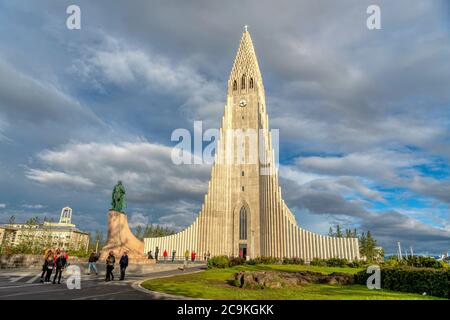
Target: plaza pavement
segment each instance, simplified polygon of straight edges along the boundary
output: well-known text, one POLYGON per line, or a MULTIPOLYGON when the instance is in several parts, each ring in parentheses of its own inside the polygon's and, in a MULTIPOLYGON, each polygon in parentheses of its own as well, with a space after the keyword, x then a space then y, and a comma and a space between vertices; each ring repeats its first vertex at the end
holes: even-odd
POLYGON ((0 269, 0 300, 153 300, 176 299, 176 297, 164 294, 148 291, 139 287, 138 284, 145 279, 158 278, 201 271, 205 269, 205 265, 194 265, 190 266, 184 271, 179 270, 178 265, 166 266, 173 269, 161 271, 157 269, 143 273, 138 271, 133 271, 127 272, 125 281, 119 281, 119 276, 118 267, 114 269, 115 281, 104 282, 105 270, 99 270, 99 275, 92 274, 90 275, 85 274, 86 268, 82 265, 81 285, 81 289, 74 289, 70 290, 67 288, 65 278, 60 285, 46 284, 40 283, 40 278, 41 270, 37 269, 0 269))

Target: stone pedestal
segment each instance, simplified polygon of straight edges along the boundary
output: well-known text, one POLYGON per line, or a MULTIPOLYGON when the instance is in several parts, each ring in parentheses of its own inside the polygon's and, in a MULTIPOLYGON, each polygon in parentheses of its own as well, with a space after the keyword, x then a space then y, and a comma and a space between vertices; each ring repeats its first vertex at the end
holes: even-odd
POLYGON ((110 210, 108 216, 108 239, 106 244, 102 249, 100 255, 100 260, 105 261, 110 251, 112 251, 118 261, 125 250, 127 252, 130 264, 154 264, 155 260, 149 260, 144 252, 144 243, 135 237, 129 227, 127 217, 125 214, 112 210, 110 210))

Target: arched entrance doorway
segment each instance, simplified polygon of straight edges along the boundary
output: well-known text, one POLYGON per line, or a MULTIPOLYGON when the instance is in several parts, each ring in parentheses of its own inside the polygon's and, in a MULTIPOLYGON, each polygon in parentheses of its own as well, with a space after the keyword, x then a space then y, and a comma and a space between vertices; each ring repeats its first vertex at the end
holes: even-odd
POLYGON ((239 213, 239 256, 242 258, 246 259, 247 255, 247 245, 246 240, 247 242, 248 224, 248 218, 247 211, 245 207, 246 206, 242 206, 239 213))

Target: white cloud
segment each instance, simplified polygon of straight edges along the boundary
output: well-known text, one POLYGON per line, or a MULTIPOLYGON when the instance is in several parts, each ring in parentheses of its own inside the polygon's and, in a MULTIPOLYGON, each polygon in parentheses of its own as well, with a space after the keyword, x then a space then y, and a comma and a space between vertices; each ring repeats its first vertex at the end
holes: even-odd
POLYGON ((4 203, 0 203, 0 210, 2 208, 6 208, 6 204, 4 203))
POLYGON ((143 88, 151 92, 168 94, 172 97, 179 97, 184 100, 180 108, 191 120, 202 119, 206 121, 211 120, 217 123, 217 116, 222 110, 224 103, 225 96, 223 85, 215 81, 206 78, 187 61, 183 61, 175 63, 165 56, 160 55, 127 45, 126 41, 122 39, 117 39, 104 34, 105 40, 102 47, 87 48, 88 55, 83 59, 79 60, 70 68, 86 81, 93 83, 102 90, 103 85, 112 84, 129 89, 143 88))
POLYGON ((67 184, 81 188, 101 190, 105 193, 109 193, 113 185, 119 180, 123 181, 127 191, 127 197, 130 201, 151 203, 158 202, 170 202, 184 200, 198 200, 206 191, 210 170, 209 166, 195 165, 174 165, 171 160, 172 148, 143 141, 114 144, 102 143, 72 144, 66 145, 58 150, 48 150, 41 152, 37 157, 50 169, 44 170, 32 168, 27 170, 27 177, 32 180, 51 185, 63 186, 67 184))
POLYGON ((130 228, 134 228, 138 226, 144 227, 149 224, 149 218, 143 214, 142 213, 134 212, 136 213, 132 213, 130 218, 129 223, 130 228))
POLYGON ((90 179, 80 176, 73 175, 58 171, 50 171, 35 169, 28 169, 26 172, 26 177, 31 180, 41 183, 51 185, 57 185, 61 187, 65 187, 88 188, 93 187, 94 183, 90 179))
POLYGON ((39 204, 25 204, 21 206, 27 209, 42 209, 46 207, 45 205, 39 204))

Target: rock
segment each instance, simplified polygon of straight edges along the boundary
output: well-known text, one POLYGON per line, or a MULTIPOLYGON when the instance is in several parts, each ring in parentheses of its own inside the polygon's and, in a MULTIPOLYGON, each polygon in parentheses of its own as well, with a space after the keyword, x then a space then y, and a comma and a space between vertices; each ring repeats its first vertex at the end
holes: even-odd
POLYGON ((332 285, 348 285, 353 284, 355 283, 355 279, 354 275, 346 273, 340 273, 336 272, 329 275, 323 276, 322 276, 321 280, 323 281, 320 283, 326 283, 332 285))
POLYGON ((233 283, 237 287, 249 289, 257 289, 270 288, 275 289, 285 287, 292 287, 315 283, 319 283, 333 285, 347 285, 355 283, 354 275, 345 273, 333 273, 329 275, 324 275, 318 272, 304 271, 294 273, 290 272, 264 271, 260 271, 250 272, 242 271, 234 274, 233 283))

